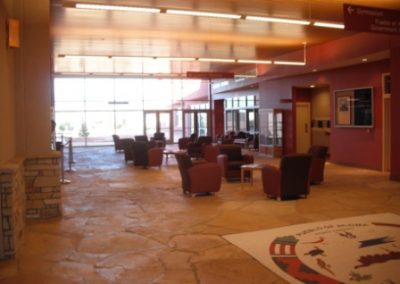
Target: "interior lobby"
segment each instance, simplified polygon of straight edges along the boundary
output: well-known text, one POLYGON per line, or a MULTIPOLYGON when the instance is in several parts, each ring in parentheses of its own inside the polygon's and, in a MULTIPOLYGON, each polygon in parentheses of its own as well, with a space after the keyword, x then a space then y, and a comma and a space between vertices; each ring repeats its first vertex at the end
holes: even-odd
MULTIPOLYGON (((272 0, 115 1, 3 0, 0 4, 0 87, 0 283, 288 283, 253 257, 227 241, 223 236, 227 235, 341 218, 383 213, 400 214, 400 132, 397 125, 400 118, 400 28, 367 30, 363 26, 345 19, 355 9, 362 11, 390 11, 397 19, 392 26, 399 25, 400 4, 398 0, 296 1, 272 0), (241 150, 253 157, 254 163, 278 166, 283 156, 306 152, 311 145, 325 145, 330 150, 322 182, 311 186, 308 197, 281 201, 266 196, 261 173, 254 170, 252 184, 222 179, 219 191, 211 195, 190 197, 182 193, 182 180, 176 157, 164 158, 160 167, 142 168, 124 160, 124 153, 113 149, 112 133, 126 138, 144 134, 150 137, 157 131, 166 132, 168 149, 177 149, 178 140, 195 132, 212 137, 214 142, 229 131, 245 132, 259 137, 259 148, 241 150), (70 184, 60 182, 60 168, 69 157, 55 150, 54 143, 61 133, 75 141, 73 171, 64 173, 70 184), (77 3, 95 4, 81 7, 77 3)), ((359 17, 372 16, 366 12, 359 17)))

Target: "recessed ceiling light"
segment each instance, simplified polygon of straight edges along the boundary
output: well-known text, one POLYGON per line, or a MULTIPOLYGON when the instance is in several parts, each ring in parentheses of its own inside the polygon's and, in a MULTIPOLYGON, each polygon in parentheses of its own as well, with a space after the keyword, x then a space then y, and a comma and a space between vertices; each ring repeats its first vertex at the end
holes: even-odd
POLYGON ((315 85, 310 85, 310 88, 315 88, 315 85))
POLYGON ((312 72, 317 72, 318 70, 317 69, 313 69, 312 72))
POLYGON ((363 58, 362 61, 363 62, 367 62, 369 60, 367 58, 363 58))

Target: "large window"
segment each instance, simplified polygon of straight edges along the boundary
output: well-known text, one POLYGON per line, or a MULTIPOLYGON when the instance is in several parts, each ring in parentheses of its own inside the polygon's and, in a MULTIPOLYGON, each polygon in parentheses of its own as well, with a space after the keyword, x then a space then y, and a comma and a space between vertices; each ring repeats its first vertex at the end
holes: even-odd
POLYGON ((255 133, 258 132, 258 102, 255 96, 243 96, 230 98, 225 99, 225 131, 233 131, 237 132, 239 131, 255 133))
MULTIPOLYGON (((55 114, 57 135, 62 135, 74 138, 75 145, 97 145, 112 143, 112 134, 117 134, 123 137, 132 137, 136 135, 149 134, 153 131, 164 131, 171 141, 176 142, 183 134, 182 110, 188 109, 205 110, 209 109, 209 101, 206 99, 202 101, 202 98, 208 98, 208 93, 202 94, 202 90, 208 90, 207 81, 193 80, 149 79, 123 78, 71 78, 59 77, 54 79, 55 114), (156 115, 155 125, 150 125, 151 120, 149 115, 156 115), (193 101, 194 96, 200 99, 193 101), (147 118, 147 130, 145 128, 147 118)), ((201 132, 207 132, 206 128, 201 132)))

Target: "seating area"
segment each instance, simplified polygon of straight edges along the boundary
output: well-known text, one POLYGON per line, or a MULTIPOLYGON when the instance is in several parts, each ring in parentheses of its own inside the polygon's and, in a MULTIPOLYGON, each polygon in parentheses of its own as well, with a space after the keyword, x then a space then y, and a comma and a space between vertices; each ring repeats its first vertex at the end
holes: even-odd
MULTIPOLYGON (((253 171, 245 171, 241 166, 248 165, 261 169, 262 187, 264 193, 269 197, 279 200, 307 197, 310 191, 310 185, 321 184, 324 180, 324 172, 328 151, 326 146, 315 145, 311 146, 307 154, 295 154, 285 155, 281 158, 279 167, 268 164, 255 165, 255 154, 251 151, 255 146, 244 149, 241 145, 220 143, 214 143, 211 136, 198 136, 194 134, 188 138, 180 138, 178 144, 166 149, 164 133, 157 133, 149 140, 145 134, 134 138, 121 139, 116 135, 112 135, 115 142, 115 150, 117 151, 123 146, 125 163, 132 161, 135 166, 140 166, 146 169, 150 167, 161 167, 163 163, 163 156, 167 157, 165 165, 169 165, 167 160, 170 155, 174 155, 180 173, 183 192, 188 195, 197 194, 208 194, 220 191, 222 179, 227 182, 238 181, 242 183, 244 178, 253 181, 253 171)), ((251 138, 254 140, 255 135, 251 138)))
POLYGON ((124 152, 124 159, 126 163, 132 161, 135 166, 141 166, 146 169, 148 167, 161 167, 163 159, 163 150, 166 145, 159 142, 163 139, 159 136, 158 138, 161 140, 152 139, 150 141, 146 135, 135 136, 135 139, 131 138, 120 139, 118 135, 113 135, 114 142, 116 151, 123 150, 124 152))

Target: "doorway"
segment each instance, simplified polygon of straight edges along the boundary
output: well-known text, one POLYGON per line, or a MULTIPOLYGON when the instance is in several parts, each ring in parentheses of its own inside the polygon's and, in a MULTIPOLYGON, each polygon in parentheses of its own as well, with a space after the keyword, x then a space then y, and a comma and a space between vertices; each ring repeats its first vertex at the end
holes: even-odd
POLYGON ((171 111, 144 111, 144 132, 148 137, 152 137, 156 132, 162 132, 165 134, 166 142, 171 144, 172 140, 172 115, 171 111))
POLYGON ((206 110, 184 110, 183 120, 184 130, 184 134, 183 132, 184 137, 189 137, 193 133, 197 133, 198 136, 204 136, 208 135, 209 129, 209 112, 206 110))
POLYGON ((296 153, 306 153, 308 150, 311 144, 310 124, 311 118, 310 103, 304 102, 296 103, 296 153))

